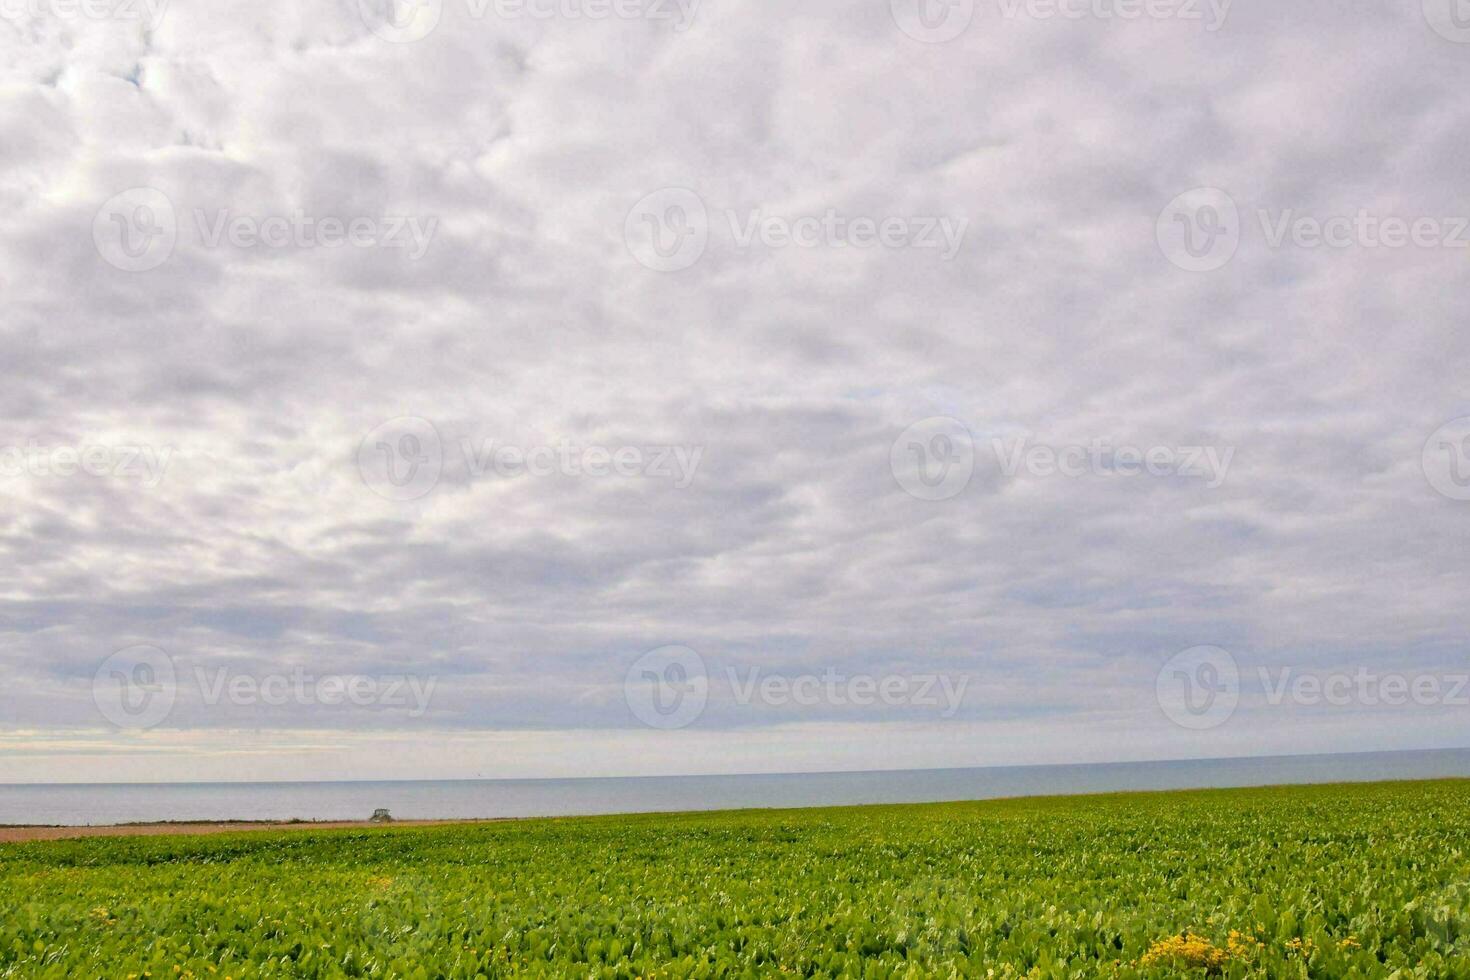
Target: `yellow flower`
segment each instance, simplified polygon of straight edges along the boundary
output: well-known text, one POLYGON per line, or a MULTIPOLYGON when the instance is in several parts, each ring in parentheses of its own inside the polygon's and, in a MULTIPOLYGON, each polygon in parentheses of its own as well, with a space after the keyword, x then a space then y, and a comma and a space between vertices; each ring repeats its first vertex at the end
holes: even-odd
POLYGON ((1218 973, 1230 958, 1230 952, 1215 946, 1206 938, 1186 933, 1155 941, 1139 961, 1140 966, 1167 966, 1193 968, 1203 967, 1209 973, 1218 973))
POLYGON ((1303 939, 1299 937, 1294 937, 1285 944, 1289 953, 1299 954, 1305 958, 1310 957, 1315 951, 1315 943, 1310 939, 1303 939))

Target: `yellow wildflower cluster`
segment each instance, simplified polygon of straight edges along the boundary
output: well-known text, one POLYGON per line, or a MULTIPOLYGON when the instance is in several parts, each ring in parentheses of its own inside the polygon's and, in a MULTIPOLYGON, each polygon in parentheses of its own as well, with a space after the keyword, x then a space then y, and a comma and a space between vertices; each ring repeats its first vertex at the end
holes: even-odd
POLYGON ((1295 937, 1286 942, 1286 947, 1288 954, 1295 955, 1299 955, 1303 958, 1310 958, 1315 951, 1315 943, 1310 938, 1306 939, 1295 937))
MULTIPOLYGON (((1136 963, 1142 967, 1165 966, 1187 968, 1204 968, 1209 973, 1219 973, 1227 962, 1251 959, 1267 946, 1252 933, 1230 929, 1224 948, 1216 946, 1209 940, 1201 936, 1187 932, 1153 942, 1146 953, 1136 963)), ((1293 937, 1284 944, 1288 955, 1309 959, 1317 949, 1311 938, 1293 937)), ((1345 950, 1361 949, 1361 943, 1354 935, 1337 941, 1338 948, 1345 950)))
POLYGON ((1265 943, 1258 940, 1256 936, 1250 933, 1231 929, 1228 935, 1226 947, 1230 958, 1235 959, 1245 959, 1253 956, 1256 952, 1265 948, 1265 943))
POLYGON ((1155 941, 1139 960, 1139 966, 1165 966, 1195 968, 1204 967, 1208 973, 1218 973, 1230 958, 1230 951, 1214 946, 1208 939, 1188 933, 1178 935, 1155 941))

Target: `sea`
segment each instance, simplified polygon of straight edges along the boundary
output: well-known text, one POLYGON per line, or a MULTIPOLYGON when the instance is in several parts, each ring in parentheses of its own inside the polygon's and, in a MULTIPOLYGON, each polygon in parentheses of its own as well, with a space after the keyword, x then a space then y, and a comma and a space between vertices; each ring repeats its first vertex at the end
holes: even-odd
POLYGON ((251 782, 0 785, 0 825, 98 825, 162 821, 361 820, 386 807, 395 819, 466 819, 973 800, 1025 796, 1383 780, 1470 777, 1470 749, 1091 764, 779 774, 532 779, 308 782, 251 782))

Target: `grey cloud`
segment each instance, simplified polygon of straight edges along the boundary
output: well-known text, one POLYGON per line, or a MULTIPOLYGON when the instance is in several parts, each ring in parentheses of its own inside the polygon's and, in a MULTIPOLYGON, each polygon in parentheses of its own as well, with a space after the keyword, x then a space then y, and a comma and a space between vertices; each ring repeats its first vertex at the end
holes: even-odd
MULTIPOLYGON (((0 724, 51 733, 100 729, 89 677, 114 649, 149 642, 189 669, 429 675, 442 681, 425 716, 181 701, 170 730, 552 733, 636 730, 621 685, 643 650, 686 643, 723 669, 970 676, 963 724, 1029 724, 1030 740, 1065 758, 1084 732, 1145 731, 1158 753, 1210 754, 1247 736, 1229 725, 1217 741, 1156 737, 1155 671, 1175 651, 1206 642, 1228 647, 1244 665, 1455 667, 1466 636, 1465 504, 1436 495, 1419 469, 1424 439, 1470 407, 1463 390, 1470 272, 1456 250, 1271 249, 1259 231, 1257 209, 1431 215, 1464 212, 1467 52, 1429 31, 1414 5, 1237 3, 1214 35, 1180 22, 1003 21, 992 3, 955 42, 925 46, 902 35, 883 4, 704 3, 686 33, 638 22, 471 21, 455 3, 438 31, 417 44, 383 42, 343 3, 174 5, 152 34, 114 23, 36 24, 0 31, 0 359, 0 446, 146 445, 176 450, 157 487, 94 476, 0 475, 0 657, 11 679, 0 724), (773 215, 943 215, 970 222, 953 261, 917 249, 739 248, 719 216, 756 208, 773 215), (211 248, 198 239, 195 210, 263 218, 299 210, 318 216, 419 215, 439 222, 421 259, 391 249, 211 248), (1005 474, 990 442, 1024 436, 1034 445, 1208 446, 1235 451, 1222 484, 1104 472, 1072 478, 1005 474), (474 473, 458 446, 558 444, 701 447, 693 481, 474 473), (159 269, 129 274, 104 263, 90 233, 99 206, 119 191, 146 184, 167 193, 179 215, 180 243, 159 269), (1170 198, 1204 184, 1229 191, 1243 216, 1239 253, 1216 273, 1188 273, 1161 255, 1153 225, 1170 198), (689 270, 657 274, 638 264, 622 237, 632 204, 664 186, 695 190, 717 221, 704 254, 689 270), (368 432, 404 415, 433 421, 445 448, 438 485, 419 499, 387 500, 365 483, 354 456, 368 432), (976 465, 966 490, 941 502, 911 497, 888 468, 892 442, 913 422, 956 417, 974 434, 976 465)), ((699 731, 780 733, 789 724, 933 724, 934 763, 955 764, 950 728, 910 709, 741 707, 717 684, 699 731)), ((1315 721, 1267 724, 1273 751, 1323 744, 1315 721)), ((1371 741, 1382 719, 1346 712, 1333 730, 1371 741)), ((648 756, 678 769, 677 736, 648 756)), ((1448 738, 1437 714, 1413 731, 1448 738)))

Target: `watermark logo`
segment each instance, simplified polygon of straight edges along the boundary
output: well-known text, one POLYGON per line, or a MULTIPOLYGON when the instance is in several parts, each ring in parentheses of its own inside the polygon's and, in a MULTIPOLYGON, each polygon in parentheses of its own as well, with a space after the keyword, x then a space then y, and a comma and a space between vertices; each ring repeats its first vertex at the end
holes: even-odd
POLYGON ((1431 487, 1444 497, 1459 501, 1470 501, 1470 415, 1446 423, 1433 433, 1425 443, 1421 455, 1422 469, 1431 487))
POLYGON ((927 501, 940 501, 954 498, 967 487, 973 474, 975 463, 975 447, 972 435, 963 423, 951 417, 931 417, 909 426, 893 443, 890 450, 890 468, 900 487, 915 498, 927 501))
POLYGON ((628 670, 624 683, 625 700, 634 717, 648 727, 663 730, 684 729, 699 718, 707 705, 709 689, 708 673, 703 658, 694 650, 686 646, 670 645, 647 652, 638 658, 628 670))
POLYGON ((113 653, 99 666, 92 679, 92 692, 95 705, 106 720, 121 729, 146 730, 161 724, 170 714, 176 702, 178 690, 176 669, 173 660, 163 650, 147 645, 136 645, 113 653))
POLYGON ((358 0, 359 11, 365 24, 375 36, 392 43, 411 43, 423 40, 435 30, 441 20, 443 12, 443 0, 358 0))
MULTIPOLYGON (((299 666, 286 673, 247 674, 223 668, 211 670, 196 666, 192 672, 198 702, 208 709, 225 704, 242 707, 297 705, 310 708, 345 706, 367 709, 405 709, 408 718, 419 719, 427 713, 438 679, 406 675, 312 675, 299 666)), ((92 684, 94 702, 105 719, 122 729, 145 730, 163 724, 178 704, 182 677, 172 656, 152 645, 138 645, 121 650, 108 657, 96 671, 92 684)))
POLYGON ((364 484, 387 500, 404 501, 420 499, 435 489, 455 449, 460 455, 452 460, 471 481, 494 476, 501 479, 562 477, 601 479, 643 479, 668 481, 679 491, 690 487, 703 460, 705 447, 697 445, 585 445, 569 440, 525 446, 497 442, 491 439, 462 438, 454 447, 444 445, 434 424, 419 417, 401 417, 379 425, 358 445, 357 464, 364 484))
POLYGON ((1241 231, 1239 211, 1233 199, 1225 191, 1212 187, 1201 187, 1184 192, 1173 199, 1160 213, 1156 221, 1156 238, 1163 255, 1173 264, 1188 271, 1205 272, 1217 270, 1227 264, 1234 256, 1240 243, 1241 231))
POLYGON ((1425 20, 1437 34, 1455 43, 1470 44, 1470 0, 1423 0, 1422 7, 1425 20))
POLYGON ((897 27, 907 36, 922 43, 935 44, 950 42, 964 34, 974 19, 976 8, 976 0, 890 0, 890 12, 897 27))
POLYGON ((426 419, 415 417, 399 417, 384 423, 373 430, 364 438, 358 449, 357 462, 362 480, 369 489, 388 500, 402 502, 420 499, 430 493, 437 486, 443 469, 444 455, 439 433, 433 424, 426 419))
POLYGON ((168 0, 0 0, 0 21, 19 22, 28 19, 52 19, 63 22, 74 22, 79 20, 128 22, 141 24, 151 31, 160 26, 168 6, 168 0))
MULTIPOLYGON (((864 708, 880 706, 934 709, 942 719, 950 719, 960 710, 971 677, 929 673, 909 674, 848 673, 830 666, 818 672, 788 673, 768 672, 757 666, 743 669, 727 665, 722 674, 734 708, 749 708, 755 705, 771 708, 805 707, 864 708)), ((667 646, 645 653, 630 668, 625 679, 625 698, 634 717, 646 726, 665 730, 686 728, 704 713, 710 696, 710 672, 704 657, 686 646, 667 646)))
POLYGON ((761 207, 744 210, 724 209, 713 215, 700 196, 685 188, 665 188, 644 197, 627 213, 623 236, 630 254, 643 266, 661 272, 679 271, 693 266, 707 250, 712 233, 718 231, 735 251, 745 252, 757 249, 907 249, 936 251, 941 261, 952 261, 963 245, 970 219, 935 215, 870 215, 846 213, 830 207, 820 214, 774 214, 761 207))
POLYGON ((127 190, 111 198, 98 210, 93 222, 93 239, 98 253, 104 261, 118 269, 132 273, 149 271, 162 265, 172 254, 178 239, 177 215, 171 200, 161 191, 147 186, 127 190))
POLYGON ((195 246, 206 249, 310 249, 373 248, 403 251, 412 262, 426 255, 440 227, 437 216, 390 214, 367 216, 312 215, 299 208, 288 213, 256 215, 236 213, 230 210, 192 209, 192 221, 179 222, 179 212, 167 196, 154 188, 136 188, 113 197, 100 208, 93 222, 93 240, 101 257, 114 267, 130 272, 147 272, 164 264, 176 250, 182 232, 191 232, 195 246))
MULTIPOLYGON (((1272 250, 1294 249, 1470 249, 1470 216, 1379 214, 1364 208, 1345 214, 1317 215, 1290 208, 1280 209, 1256 208, 1254 214, 1264 246, 1272 250)), ((1224 266, 1236 255, 1244 230, 1237 203, 1225 192, 1216 188, 1196 188, 1177 197, 1160 213, 1156 225, 1156 237, 1163 253, 1174 265, 1190 271, 1209 272, 1224 266)))
POLYGON ((625 219, 624 236, 626 247, 637 262, 654 271, 665 272, 681 271, 694 265, 705 252, 709 235, 709 218, 704 202, 695 192, 684 188, 665 188, 645 196, 634 205, 625 219))
POLYGON ((1219 647, 1204 645, 1189 648, 1172 656, 1159 671, 1156 678, 1156 699, 1165 715, 1180 727, 1197 731, 1213 729, 1225 723, 1234 713, 1240 700, 1240 676, 1237 662, 1229 652, 1219 647))

